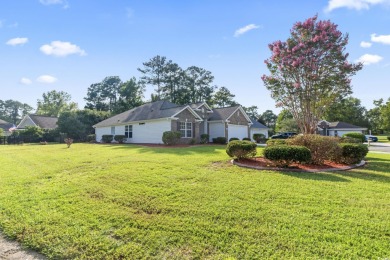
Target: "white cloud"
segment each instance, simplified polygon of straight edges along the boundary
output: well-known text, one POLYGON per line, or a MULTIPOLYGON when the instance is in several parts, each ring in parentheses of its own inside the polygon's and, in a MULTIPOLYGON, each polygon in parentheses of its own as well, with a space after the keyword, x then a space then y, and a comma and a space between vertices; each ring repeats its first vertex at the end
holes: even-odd
POLYGON ((370 9, 370 7, 374 5, 385 4, 390 4, 390 0, 329 0, 328 5, 325 9, 325 12, 330 12, 335 9, 342 8, 346 7, 344 8, 359 10, 365 9, 366 10, 370 9))
POLYGON ((373 42, 380 43, 388 45, 390 45, 390 35, 378 35, 378 36, 375 34, 371 34, 371 41, 373 42))
POLYGON ((357 62, 361 62, 365 65, 368 65, 380 62, 380 61, 384 58, 378 55, 368 54, 363 54, 357 61, 357 62))
POLYGON ((24 85, 28 85, 32 84, 32 80, 28 78, 24 77, 22 77, 19 82, 24 85))
POLYGON ((51 55, 59 57, 64 57, 73 54, 78 54, 81 56, 85 56, 86 52, 80 48, 80 47, 69 42, 56 41, 52 41, 51 44, 46 44, 40 47, 40 49, 43 53, 47 55, 51 55))
POLYGON ((44 5, 54 5, 56 4, 63 5, 64 10, 65 9, 69 8, 69 5, 67 1, 65 0, 39 0, 40 3, 44 5))
POLYGON ((40 76, 36 79, 36 80, 41 83, 52 84, 50 83, 55 83, 57 80, 58 79, 54 77, 49 75, 42 75, 40 76))
POLYGON ((254 24, 251 24, 247 25, 243 27, 236 30, 234 34, 234 37, 238 37, 245 33, 246 33, 251 30, 256 29, 261 27, 259 26, 254 24))
POLYGON ((14 38, 9 40, 5 43, 8 45, 14 46, 18 45, 22 45, 28 42, 28 38, 14 38))
POLYGON ((372 45, 372 43, 363 41, 360 43, 360 46, 363 48, 370 48, 372 45))

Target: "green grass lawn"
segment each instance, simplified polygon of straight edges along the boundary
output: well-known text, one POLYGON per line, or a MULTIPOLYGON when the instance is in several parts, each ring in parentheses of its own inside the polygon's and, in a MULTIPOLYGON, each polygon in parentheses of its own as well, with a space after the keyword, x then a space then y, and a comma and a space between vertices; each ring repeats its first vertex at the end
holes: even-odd
POLYGON ((378 137, 378 141, 381 142, 390 142, 387 138, 389 136, 390 136, 390 134, 388 135, 380 135, 376 136, 378 137))
POLYGON ((133 145, 109 145, 73 144, 69 150, 63 145, 46 145, 0 146, 0 229, 6 236, 19 241, 24 245, 55 259, 79 258, 84 259, 140 259, 215 259, 296 258, 347 258, 390 259, 390 154, 369 153, 367 166, 347 172, 321 173, 308 173, 259 171, 240 168, 229 163, 223 146, 200 146, 188 148, 149 148, 133 145))

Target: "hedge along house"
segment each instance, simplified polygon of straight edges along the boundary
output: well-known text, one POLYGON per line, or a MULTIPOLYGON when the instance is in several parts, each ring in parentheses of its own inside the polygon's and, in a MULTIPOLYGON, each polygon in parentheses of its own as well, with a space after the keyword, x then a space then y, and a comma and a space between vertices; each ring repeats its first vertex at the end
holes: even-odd
POLYGON ((31 114, 29 115, 25 115, 20 122, 17 127, 17 130, 22 130, 26 128, 28 126, 33 126, 38 127, 45 130, 51 130, 57 128, 57 124, 58 118, 56 117, 46 116, 31 114))
POLYGON ((330 136, 340 136, 340 137, 347 133, 355 132, 358 133, 365 133, 363 132, 367 130, 367 128, 362 127, 343 122, 337 121, 339 122, 328 122, 324 120, 323 120, 318 123, 318 131, 321 135, 330 136))
POLYGON ((96 141, 100 142, 103 135, 124 135, 126 139, 125 143, 162 143, 162 136, 165 131, 177 131, 181 132, 181 143, 189 143, 193 138, 199 143, 201 134, 209 134, 211 139, 217 137, 224 137, 228 138, 233 137, 232 134, 237 134, 238 138, 249 137, 249 130, 250 120, 246 114, 240 106, 226 108, 212 109, 204 102, 182 106, 166 101, 158 101, 145 104, 109 118, 93 126, 95 129, 96 141), (239 126, 240 131, 236 130, 235 126, 239 126))

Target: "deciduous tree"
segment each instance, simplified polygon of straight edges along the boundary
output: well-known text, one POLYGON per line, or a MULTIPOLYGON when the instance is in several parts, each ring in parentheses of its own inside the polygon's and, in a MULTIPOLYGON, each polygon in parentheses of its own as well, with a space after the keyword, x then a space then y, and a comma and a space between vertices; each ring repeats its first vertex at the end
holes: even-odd
POLYGON ((263 75, 262 78, 265 85, 279 106, 290 111, 297 123, 302 133, 315 133, 318 121, 323 115, 326 110, 337 98, 351 94, 350 77, 362 68, 362 63, 352 64, 347 61, 348 54, 344 52, 348 41, 348 35, 344 35, 337 29, 337 25, 329 21, 317 21, 317 15, 302 22, 297 22, 293 27, 291 31, 291 35, 285 42, 277 41, 268 45, 273 55, 265 61, 271 75, 263 75))
POLYGON ((71 102, 71 95, 66 92, 62 91, 59 91, 53 90, 42 94, 42 100, 38 99, 37 104, 37 114, 42 115, 58 117, 62 112, 69 111, 73 111, 77 110, 77 104, 73 102, 71 102))

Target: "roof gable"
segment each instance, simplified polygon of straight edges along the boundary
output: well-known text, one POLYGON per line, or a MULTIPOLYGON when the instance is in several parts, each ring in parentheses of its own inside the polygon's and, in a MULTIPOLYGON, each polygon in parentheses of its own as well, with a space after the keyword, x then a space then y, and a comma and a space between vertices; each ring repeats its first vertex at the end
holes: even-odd
POLYGON ((265 129, 269 129, 269 128, 256 120, 251 119, 252 125, 249 127, 252 128, 265 129))
POLYGON ((17 128, 24 128, 27 126, 35 126, 39 127, 43 129, 53 129, 57 128, 57 124, 58 118, 56 117, 46 116, 31 114, 30 115, 26 115, 19 124, 17 128))

